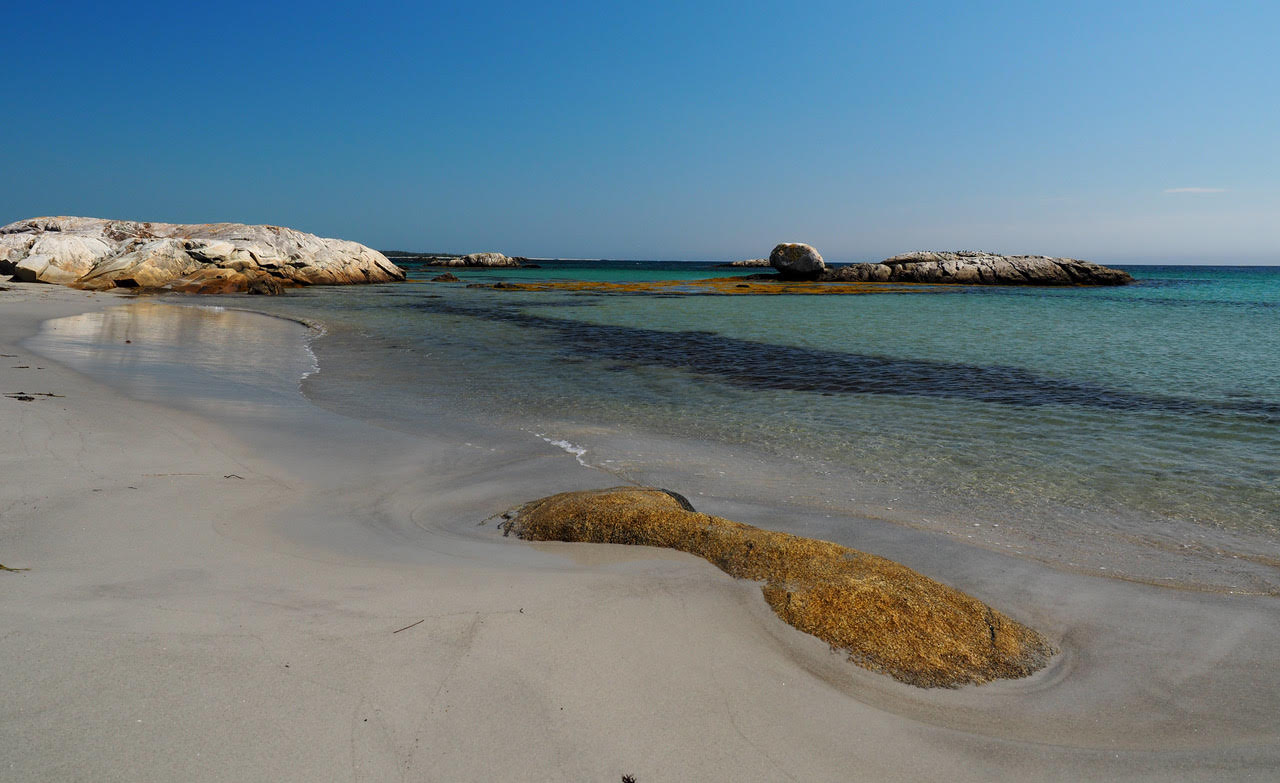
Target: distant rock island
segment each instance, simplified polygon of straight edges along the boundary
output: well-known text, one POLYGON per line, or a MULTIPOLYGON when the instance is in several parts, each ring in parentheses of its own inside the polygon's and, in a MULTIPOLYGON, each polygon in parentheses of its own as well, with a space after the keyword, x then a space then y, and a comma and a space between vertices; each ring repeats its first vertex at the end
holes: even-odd
MULTIPOLYGON (((1133 278, 1126 272, 1078 259, 1025 255, 1006 255, 977 251, 918 251, 895 256, 878 263, 860 263, 829 268, 816 249, 803 243, 783 243, 774 248, 769 263, 783 279, 822 282, 881 282, 979 285, 1031 285, 1054 286, 1089 285, 1121 285, 1133 282, 1133 278)), ((768 276, 752 276, 758 280, 768 276)))
POLYGON ((382 251, 387 257, 421 266, 438 267, 517 268, 541 268, 538 264, 532 263, 528 258, 516 256, 511 257, 495 252, 489 252, 465 254, 431 253, 417 253, 406 251, 382 251))
POLYGON ((765 267, 769 267, 770 263, 768 259, 764 258, 739 260, 725 263, 717 264, 716 267, 721 268, 765 267))
POLYGON ((509 257, 503 254, 495 252, 484 252, 455 257, 436 257, 423 261, 424 265, 430 266, 453 267, 526 267, 537 268, 537 266, 529 263, 527 259, 520 257, 509 257))
POLYGON ((28 219, 0 227, 0 274, 10 274, 20 281, 56 283, 84 289, 135 288, 200 293, 279 293, 287 287, 391 282, 405 279, 405 273, 380 253, 356 242, 324 238, 280 226, 225 223, 173 224, 62 216, 28 219))

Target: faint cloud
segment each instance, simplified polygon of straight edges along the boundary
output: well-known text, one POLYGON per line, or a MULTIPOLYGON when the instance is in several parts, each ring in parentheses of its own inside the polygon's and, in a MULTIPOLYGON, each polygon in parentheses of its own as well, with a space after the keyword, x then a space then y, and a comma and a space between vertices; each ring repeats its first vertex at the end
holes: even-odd
POLYGON ((1167 194, 1200 194, 1221 193, 1226 192, 1226 189, 1222 188, 1190 187, 1165 189, 1163 192, 1167 194))

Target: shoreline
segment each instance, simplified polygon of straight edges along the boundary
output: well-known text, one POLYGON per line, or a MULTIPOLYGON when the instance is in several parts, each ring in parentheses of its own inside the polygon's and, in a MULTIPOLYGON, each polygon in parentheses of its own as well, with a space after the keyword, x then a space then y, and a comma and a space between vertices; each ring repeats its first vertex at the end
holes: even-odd
MULTIPOLYGON (((969 494, 949 497, 950 503, 927 493, 919 482, 887 481, 790 442, 769 452, 749 443, 691 437, 654 422, 605 423, 598 411, 545 415, 509 414, 498 404, 477 411, 455 396, 464 388, 455 382, 445 394, 432 387, 412 386, 414 397, 374 395, 359 416, 371 424, 409 434, 427 434, 463 418, 471 425, 508 431, 520 430, 575 454, 576 460, 626 483, 678 487, 691 497, 745 500, 804 517, 804 525, 784 525, 785 531, 855 547, 852 527, 890 525, 943 534, 963 543, 1039 561, 1052 568, 1144 584, 1218 594, 1276 596, 1280 564, 1265 557, 1274 548, 1271 538, 1241 530, 1227 530, 1111 510, 1039 503, 1029 511, 1006 496, 969 494), (1047 521, 1028 531, 1018 523, 1027 514, 1047 521)), ((339 414, 350 410, 352 401, 365 399, 366 379, 400 363, 432 361, 429 354, 395 354, 404 347, 404 338, 379 339, 341 324, 313 344, 326 372, 305 381, 303 393, 318 408, 339 414)), ((395 390, 411 387, 403 377, 387 384, 395 390)))
MULTIPOLYGON (((920 690, 859 669, 773 617, 754 583, 735 582, 697 559, 660 550, 504 541, 485 517, 552 492, 608 486, 617 480, 526 434, 449 424, 434 437, 393 431, 329 411, 271 385, 230 407, 216 399, 177 411, 163 395, 145 402, 43 358, 41 383, 62 399, 9 403, 0 432, 22 447, 7 461, 0 562, 33 570, 1 576, 0 611, 9 698, 0 728, 0 778, 196 779, 337 777, 470 779, 519 772, 536 778, 739 779, 982 779, 1018 775, 1031 779, 1252 779, 1280 764, 1280 673, 1269 650, 1280 649, 1280 608, 1274 598, 1189 593, 1068 573, 887 522, 858 527, 858 548, 906 563, 1044 631, 1065 651, 1037 676, 950 691, 920 690)), ((14 286, 27 303, 0 291, 1 353, 36 357, 17 342, 44 321, 117 303, 120 297, 14 286)), ((819 512, 708 496, 698 508, 767 527, 770 516, 819 526, 819 512)), ((6 364, 0 373, 5 392, 25 378, 6 364)), ((177 338, 175 355, 202 355, 203 347, 177 338)), ((254 319, 228 306, 227 322, 254 319)), ((296 330, 272 346, 305 341, 296 330)))
MULTIPOLYGON (((1084 331, 1085 352, 1060 329, 1043 352, 1017 346, 1005 363, 952 339, 898 338, 899 327, 914 335, 931 322, 947 325, 938 334, 955 334, 968 297, 862 297, 852 308, 799 298, 689 304, 675 298, 539 297, 424 284, 322 292, 252 302, 252 307, 331 320, 334 329, 314 345, 327 369, 303 386, 309 400, 333 412, 353 411, 378 426, 425 434, 454 419, 527 430, 588 449, 584 460, 609 470, 626 464, 629 478, 647 484, 686 481, 693 463, 709 494, 822 508, 834 521, 819 538, 840 534, 840 520, 874 518, 941 531, 999 551, 1021 551, 1058 567, 1151 583, 1220 592, 1266 594, 1280 592, 1280 564, 1271 558, 1277 537, 1262 465, 1275 462, 1275 433, 1230 413, 1231 384, 1212 380, 1185 399, 1163 396, 1153 374, 1129 372, 1139 340, 1107 350, 1104 327, 1084 331), (838 351, 808 352, 803 330, 791 328, 757 343, 745 316, 863 326, 867 337, 838 351), (1038 379, 1027 402, 969 402, 966 371, 991 372, 998 391, 1003 363, 1024 367, 1038 379), (890 355, 895 340, 903 343, 892 373, 905 388, 859 393, 862 361, 890 355), (1156 409, 1113 418, 1087 391, 1092 383, 1156 409), (1243 440, 1234 449, 1217 413, 1174 415, 1163 403, 1220 405, 1243 440), (932 361, 958 370, 957 389, 931 382, 916 390, 913 371, 930 369, 932 361), (842 383, 847 377, 855 384, 819 394, 804 384, 842 383), (1093 348, 1110 357, 1095 367, 1069 364, 1093 356, 1093 348), (1035 388, 1070 399, 1037 403, 1035 388), (1259 460, 1250 459, 1246 438, 1256 439, 1259 460), (652 465, 669 480, 644 478, 652 465), (697 330, 703 321, 717 325, 710 336, 697 330), (1185 454, 1172 447, 1189 438, 1185 454), (670 318, 660 331, 645 327, 670 318)), ((1027 329, 1034 311, 1127 312, 1132 308, 1108 297, 1000 295, 979 297, 984 320, 1007 318, 1027 329)), ((1196 354, 1210 356, 1214 338, 1201 342, 1196 354)), ((1189 364, 1174 371, 1180 383, 1188 383, 1189 364)), ((1258 383, 1264 370, 1239 380, 1258 383)))

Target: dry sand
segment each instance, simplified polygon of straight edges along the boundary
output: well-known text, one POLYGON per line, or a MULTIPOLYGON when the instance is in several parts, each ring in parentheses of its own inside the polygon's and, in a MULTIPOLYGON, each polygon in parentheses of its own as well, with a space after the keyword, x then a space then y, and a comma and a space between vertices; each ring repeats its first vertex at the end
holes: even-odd
MULTIPOLYGON (((1183 592, 1067 573, 918 531, 868 521, 842 543, 892 558, 958 588, 1045 632, 1064 652, 1033 678, 953 689, 919 689, 861 669, 774 617, 754 583, 735 581, 701 559, 664 550, 588 544, 533 544, 502 537, 486 518, 521 502, 563 490, 610 486, 618 481, 525 434, 445 428, 433 439, 404 435, 313 407, 276 373, 197 396, 182 364, 163 368, 172 385, 129 384, 139 365, 89 376, 34 352, 28 339, 49 319, 121 304, 122 296, 9 284, 0 306, 0 393, 50 393, 27 402, 0 396, 0 564, 31 569, 0 576, 0 781, 379 780, 588 780, 691 781, 1275 780, 1280 751, 1280 599, 1183 592)), ((263 333, 267 349, 303 351, 303 327, 261 316, 144 305, 101 332, 108 341, 127 333, 177 340, 195 372, 211 372, 237 353, 192 335, 263 333)), ((768 527, 779 510, 712 497, 696 499, 699 509, 768 527)))

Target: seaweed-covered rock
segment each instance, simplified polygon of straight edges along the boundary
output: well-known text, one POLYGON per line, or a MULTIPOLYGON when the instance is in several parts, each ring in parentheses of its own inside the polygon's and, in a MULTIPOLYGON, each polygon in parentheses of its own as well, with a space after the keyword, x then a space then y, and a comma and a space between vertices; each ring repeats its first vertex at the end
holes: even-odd
POLYGON ((780 243, 772 250, 768 263, 786 279, 815 279, 825 270, 825 263, 821 255, 812 246, 801 243, 780 243))
POLYGON ((828 542, 767 530, 695 511, 685 498, 669 490, 631 486, 554 495, 522 506, 503 526, 504 532, 527 540, 608 543, 666 547, 700 556, 734 577, 762 582, 764 598, 782 620, 846 652, 852 662, 914 685, 952 687, 995 679, 1025 677, 1044 666, 1056 650, 1045 637, 974 598, 890 560, 828 542))
POLYGON ((355 242, 324 238, 280 226, 225 223, 201 224, 171 224, 74 217, 43 217, 12 223, 0 229, 0 271, 27 282, 48 282, 92 289, 124 287, 203 293, 243 292, 278 293, 286 287, 403 281, 405 273, 379 253, 355 242))

